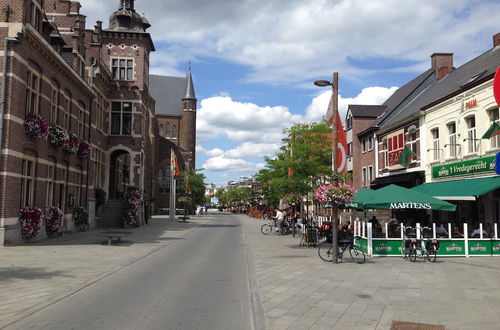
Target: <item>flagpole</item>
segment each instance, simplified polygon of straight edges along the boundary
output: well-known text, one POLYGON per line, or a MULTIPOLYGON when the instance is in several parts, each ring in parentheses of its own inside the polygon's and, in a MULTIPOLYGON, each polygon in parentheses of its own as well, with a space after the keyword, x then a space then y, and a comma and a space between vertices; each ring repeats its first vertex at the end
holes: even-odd
POLYGON ((170 208, 169 213, 170 219, 172 222, 175 218, 176 204, 175 206, 176 196, 175 197, 176 192, 176 180, 174 176, 172 174, 170 180, 171 180, 170 185, 170 204, 169 202, 170 208))

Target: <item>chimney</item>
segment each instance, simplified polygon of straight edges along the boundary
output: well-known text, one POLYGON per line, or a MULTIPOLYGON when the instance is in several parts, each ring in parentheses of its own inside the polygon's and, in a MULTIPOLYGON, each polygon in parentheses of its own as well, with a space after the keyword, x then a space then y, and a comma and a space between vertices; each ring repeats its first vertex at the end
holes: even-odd
POLYGON ((453 65, 453 53, 434 53, 431 57, 431 65, 432 69, 436 71, 436 75, 438 80, 442 79, 443 78, 448 74, 454 70, 453 65))
POLYGON ((496 47, 500 45, 500 33, 498 33, 494 35, 493 38, 493 47, 496 47))

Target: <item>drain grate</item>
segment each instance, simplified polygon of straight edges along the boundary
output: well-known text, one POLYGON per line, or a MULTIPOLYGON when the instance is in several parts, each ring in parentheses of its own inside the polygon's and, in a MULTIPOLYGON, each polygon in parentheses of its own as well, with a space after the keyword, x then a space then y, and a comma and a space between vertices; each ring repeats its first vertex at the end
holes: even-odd
POLYGON ((393 321, 392 325, 391 330, 445 330, 445 327, 442 325, 437 325, 418 323, 411 322, 397 321, 393 321))

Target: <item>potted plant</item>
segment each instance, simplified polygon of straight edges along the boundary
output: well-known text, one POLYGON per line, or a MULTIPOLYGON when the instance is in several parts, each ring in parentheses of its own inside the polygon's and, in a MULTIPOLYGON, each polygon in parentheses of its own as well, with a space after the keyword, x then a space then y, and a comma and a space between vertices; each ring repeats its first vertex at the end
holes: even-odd
POLYGON ((342 183, 337 186, 330 184, 320 185, 316 190, 314 194, 314 198, 319 201, 320 204, 332 204, 341 205, 345 204, 351 200, 354 199, 354 195, 356 191, 353 187, 347 184, 342 184, 342 183))
POLYGON ((69 133, 69 135, 68 139, 65 140, 62 145, 62 150, 67 153, 76 153, 78 150, 80 142, 76 134, 72 133, 69 133))
POLYGON ((79 206, 75 206, 72 210, 72 214, 73 220, 75 224, 75 227, 81 229, 79 230, 84 231, 87 223, 87 212, 84 207, 79 206))
POLYGON ((48 134, 48 124, 45 118, 44 118, 39 114, 29 114, 24 122, 25 131, 31 138, 36 139, 45 139, 48 134))
POLYGON ((44 211, 43 217, 45 222, 46 231, 49 236, 60 235, 63 225, 63 211, 56 207, 46 207, 44 211))
POLYGON ((33 207, 25 207, 20 210, 20 214, 19 221, 20 219, 21 231, 22 237, 27 240, 31 240, 33 238, 37 236, 41 229, 42 211, 41 209, 33 207))
POLYGON ((90 144, 89 143, 84 141, 80 141, 79 144, 77 153, 79 158, 84 159, 90 158, 92 152, 92 148, 90 144))
POLYGON ((48 142, 57 147, 61 147, 64 143, 65 141, 69 139, 69 135, 66 130, 62 128, 62 127, 56 124, 52 124, 49 126, 48 135, 48 142))

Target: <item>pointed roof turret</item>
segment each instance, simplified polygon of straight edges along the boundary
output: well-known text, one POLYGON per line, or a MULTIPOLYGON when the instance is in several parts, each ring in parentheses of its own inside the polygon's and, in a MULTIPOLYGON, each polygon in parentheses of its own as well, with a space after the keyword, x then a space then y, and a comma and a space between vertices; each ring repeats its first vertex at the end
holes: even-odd
POLYGON ((145 16, 141 16, 135 11, 135 7, 134 0, 120 0, 120 5, 118 10, 113 13, 110 17, 108 30, 111 31, 136 32, 145 32, 151 25, 145 16))
POLYGON ((186 75, 187 80, 186 91, 185 95, 182 100, 197 100, 195 94, 191 71, 189 71, 186 75))

